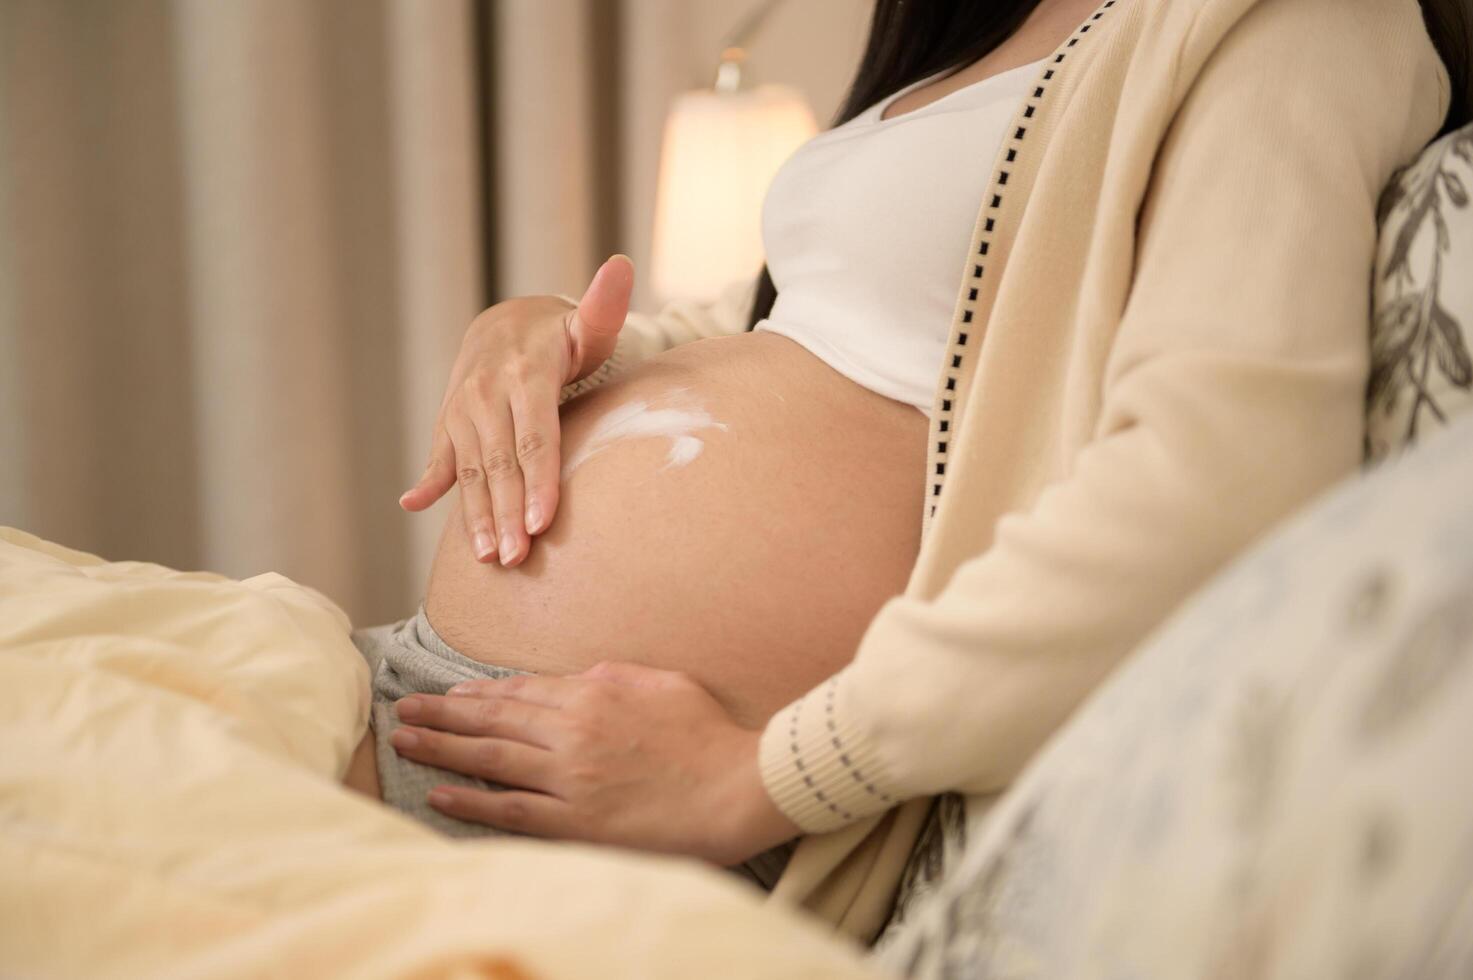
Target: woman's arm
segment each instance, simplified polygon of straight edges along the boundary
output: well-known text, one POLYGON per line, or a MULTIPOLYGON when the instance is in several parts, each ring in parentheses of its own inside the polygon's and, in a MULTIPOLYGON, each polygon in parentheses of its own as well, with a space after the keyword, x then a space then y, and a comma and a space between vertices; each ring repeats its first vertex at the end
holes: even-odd
POLYGON ((987 792, 1003 788, 1078 702, 1192 590, 1262 531, 1355 468, 1360 455, 1376 198, 1395 167, 1412 157, 1436 131, 1447 104, 1445 79, 1410 0, 1263 1, 1223 37, 1191 87, 1158 156, 1142 214, 1132 290, 1111 352, 1095 439, 1031 508, 1000 520, 989 551, 963 564, 936 598, 897 597, 881 608, 849 667, 772 718, 759 744, 764 783, 781 810, 808 833, 835 829, 906 799, 944 791, 987 792))
MULTIPOLYGON (((653 314, 629 312, 613 352, 601 366, 586 377, 563 387, 559 399, 560 404, 599 385, 637 363, 659 352, 693 340, 738 333, 744 330, 751 310, 758 278, 756 273, 749 277, 732 281, 713 301, 674 300, 653 314)), ((562 294, 554 295, 575 307, 578 299, 562 294)))

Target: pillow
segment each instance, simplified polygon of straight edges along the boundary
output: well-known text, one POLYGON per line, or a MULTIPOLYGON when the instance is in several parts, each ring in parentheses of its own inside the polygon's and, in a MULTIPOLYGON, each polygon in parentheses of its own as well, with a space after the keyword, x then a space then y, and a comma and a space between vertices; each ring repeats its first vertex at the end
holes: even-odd
POLYGON ((1441 431, 1424 433, 1419 447, 1342 484, 1251 548, 1171 617, 1061 728, 972 835, 960 862, 876 947, 881 964, 909 976, 1102 977, 1148 978, 1473 976, 1473 625, 1473 412, 1441 431))
POLYGON ((1399 172, 1385 189, 1379 211, 1381 227, 1373 286, 1372 366, 1368 388, 1366 454, 1369 461, 1379 461, 1412 441, 1429 426, 1445 424, 1447 418, 1473 402, 1473 212, 1468 203, 1473 190, 1473 128, 1472 124, 1431 144, 1412 165, 1399 172))

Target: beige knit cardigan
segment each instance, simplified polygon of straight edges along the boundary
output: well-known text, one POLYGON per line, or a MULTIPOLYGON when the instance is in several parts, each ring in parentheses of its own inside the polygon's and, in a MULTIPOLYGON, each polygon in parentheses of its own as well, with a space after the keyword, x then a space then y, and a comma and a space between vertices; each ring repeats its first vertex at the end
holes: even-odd
MULTIPOLYGON (((1449 103, 1448 79, 1425 30, 1416 0, 1106 0, 1045 63, 989 167, 992 174, 962 266, 950 337, 932 405, 921 551, 905 591, 881 607, 848 667, 771 718, 760 741, 763 779, 776 804, 807 832, 773 896, 802 906, 864 941, 882 925, 933 793, 960 791, 974 810, 999 793, 1087 693, 1193 589, 1265 529, 1356 468, 1360 458, 1376 204, 1381 187, 1437 132, 1449 103)), ((660 348, 744 328, 754 284, 741 281, 710 306, 676 302, 655 315, 631 314, 611 362, 565 394, 585 390, 660 348)))

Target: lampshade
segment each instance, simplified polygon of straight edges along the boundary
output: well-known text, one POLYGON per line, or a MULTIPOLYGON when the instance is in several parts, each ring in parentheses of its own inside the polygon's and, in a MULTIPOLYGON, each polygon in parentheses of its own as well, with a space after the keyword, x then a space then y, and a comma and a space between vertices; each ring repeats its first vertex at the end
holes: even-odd
POLYGON ((710 300, 737 278, 756 275, 764 260, 760 231, 762 202, 775 172, 798 146, 817 133, 813 114, 799 92, 786 85, 766 84, 750 89, 726 92, 710 89, 690 90, 675 97, 664 127, 655 209, 651 262, 651 285, 664 301, 676 299, 710 300))

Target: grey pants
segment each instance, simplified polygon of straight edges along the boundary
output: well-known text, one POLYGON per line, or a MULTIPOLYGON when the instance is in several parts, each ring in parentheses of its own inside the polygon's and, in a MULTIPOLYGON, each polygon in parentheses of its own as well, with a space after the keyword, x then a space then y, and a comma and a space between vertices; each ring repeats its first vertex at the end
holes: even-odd
MULTIPOLYGON (((490 790, 504 788, 497 784, 402 758, 389 742, 389 734, 399 725, 393 702, 411 693, 442 694, 461 680, 508 677, 530 672, 490 665, 466 658, 448 645, 430 626, 422 606, 413 618, 396 623, 356 630, 351 637, 370 667, 372 678, 371 724, 383 801, 448 835, 462 838, 508 833, 450 817, 429 806, 426 794, 437 785, 451 784, 490 790)), ((787 842, 729 869, 769 891, 785 867, 796 842, 787 842)))

